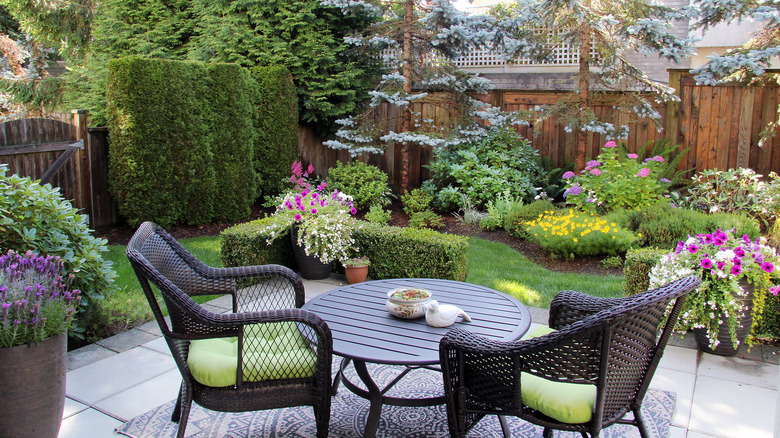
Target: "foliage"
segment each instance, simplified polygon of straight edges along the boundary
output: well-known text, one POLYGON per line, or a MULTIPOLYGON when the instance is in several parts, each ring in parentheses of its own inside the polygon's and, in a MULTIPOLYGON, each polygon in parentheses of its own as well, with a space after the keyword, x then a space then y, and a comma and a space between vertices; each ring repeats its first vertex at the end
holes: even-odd
POLYGON ((766 244, 766 239, 760 238, 753 240, 746 236, 739 238, 731 231, 718 230, 711 234, 699 234, 679 243, 675 251, 662 257, 652 269, 650 275, 650 287, 658 287, 689 275, 697 275, 702 281, 696 292, 691 294, 687 300, 676 329, 683 332, 693 328, 705 328, 712 348, 717 347, 719 329, 727 327, 735 346, 739 345, 735 333, 738 320, 747 310, 737 299, 747 293, 739 281, 747 281, 755 287, 753 302, 753 326, 757 325, 763 310, 764 298, 767 292, 777 296, 780 287, 772 285, 772 281, 777 282, 780 272, 775 269, 780 261, 776 250, 766 244), (726 320, 715 317, 722 313, 726 320))
POLYGON ((657 263, 662 256, 668 253, 668 249, 652 247, 644 248, 632 248, 627 251, 625 258, 623 273, 624 273, 623 288, 626 295, 633 295, 648 290, 650 281, 650 271, 657 263))
POLYGON ((365 215, 365 219, 370 222, 378 224, 385 225, 391 220, 391 212, 383 209, 381 205, 377 204, 373 204, 365 215))
POLYGON ((253 162, 253 136, 248 73, 236 65, 170 61, 136 58, 113 59, 109 64, 111 73, 107 95, 112 148, 109 167, 110 186, 121 213, 132 226, 149 219, 167 227, 176 222, 199 224, 216 220, 235 221, 248 217, 256 192, 256 178, 253 162))
POLYGON ((221 256, 222 264, 227 267, 272 264, 284 265, 292 268, 296 267, 295 260, 293 256, 292 242, 288 231, 275 234, 276 237, 270 245, 267 241, 272 237, 269 228, 274 221, 272 215, 264 218, 241 224, 228 228, 221 233, 221 256))
POLYGON ((28 178, 22 178, 17 175, 7 176, 7 166, 0 164, 0 239, 0 247, 4 250, 10 249, 20 252, 32 251, 44 256, 57 256, 61 258, 65 272, 75 275, 70 286, 81 291, 81 295, 76 322, 72 334, 78 335, 85 330, 84 322, 88 317, 89 312, 103 299, 104 294, 111 290, 115 275, 111 263, 104 260, 100 254, 106 251, 106 240, 93 237, 89 230, 86 216, 79 215, 71 203, 63 198, 58 189, 54 189, 50 184, 42 185, 28 178))
POLYGON ((659 199, 663 190, 663 181, 659 181, 656 172, 656 164, 665 160, 659 155, 641 162, 637 161, 638 155, 634 154, 622 155, 618 153, 616 143, 608 140, 598 158, 587 163, 586 167, 577 175, 573 172, 567 172, 562 177, 568 181, 568 187, 564 195, 568 204, 573 204, 580 210, 595 213, 604 213, 617 208, 633 209, 650 205, 659 199))
POLYGON ((502 226, 503 222, 499 216, 492 216, 488 215, 488 216, 479 221, 479 225, 480 229, 487 231, 494 231, 502 226))
MULTIPOLYGON (((683 149, 680 145, 676 145, 666 138, 656 140, 647 142, 643 147, 638 147, 637 154, 640 161, 659 156, 665 159, 662 161, 656 161, 655 167, 655 173, 659 180, 668 180, 668 189, 678 188, 688 186, 690 183, 685 175, 693 169, 686 169, 680 170, 680 165, 683 159, 690 148, 683 149)), ((621 148, 625 153, 625 145, 621 143, 621 148)))
POLYGON ((770 294, 766 296, 764 309, 758 325, 754 330, 756 335, 761 335, 776 339, 780 338, 780 295, 772 295, 770 294))
POLYGON ((541 157, 542 177, 535 182, 536 186, 537 194, 534 198, 536 200, 548 200, 556 202, 560 202, 564 201, 563 195, 566 188, 566 180, 562 178, 563 175, 574 170, 574 162, 568 162, 561 167, 554 167, 553 163, 550 157, 544 156, 541 157))
POLYGON ((617 224, 607 222, 598 217, 577 211, 573 209, 545 213, 536 220, 525 223, 526 231, 529 240, 539 245, 547 251, 564 257, 610 255, 624 254, 637 238, 632 232, 620 228, 617 224))
POLYGON ((340 191, 353 197, 355 206, 359 210, 365 210, 374 205, 385 206, 391 202, 389 198, 392 194, 388 185, 388 175, 377 167, 358 161, 353 161, 346 165, 337 161, 337 167, 328 169, 328 180, 332 189, 340 191))
POLYGON ((51 256, 43 257, 29 250, 23 256, 10 249, 7 254, 0 256, 0 301, 2 305, 0 312, 0 348, 7 348, 30 343, 38 343, 49 337, 64 333, 70 325, 80 298, 78 290, 69 290, 67 281, 72 280, 75 275, 63 273, 63 262, 59 257, 51 256))
POLYGON ((626 138, 628 131, 628 124, 636 119, 654 120, 659 128, 660 113, 653 106, 657 102, 678 100, 673 88, 648 78, 642 70, 630 64, 624 54, 627 47, 646 55, 655 54, 673 61, 679 61, 694 53, 693 38, 675 36, 676 20, 686 19, 686 12, 644 0, 628 2, 614 1, 561 3, 553 0, 516 1, 512 6, 503 6, 492 29, 495 48, 502 49, 508 59, 526 57, 538 62, 543 62, 552 58, 559 44, 568 44, 579 49, 579 68, 577 89, 550 106, 527 111, 525 116, 536 124, 546 119, 557 119, 564 125, 567 132, 577 132, 577 170, 585 167, 586 132, 605 134, 609 138, 626 138), (615 103, 627 117, 622 118, 623 126, 617 126, 600 120, 589 103, 615 91, 621 91, 621 98, 615 103))
POLYGON ((342 262, 343 266, 348 267, 365 267, 370 266, 370 260, 366 255, 361 257, 357 257, 349 258, 343 261, 342 262))
POLYGON ((401 197, 405 212, 410 216, 409 226, 415 228, 437 228, 441 227, 442 223, 440 216, 433 212, 431 208, 432 197, 425 191, 421 189, 414 189, 410 192, 405 192, 401 197))
POLYGON ((617 268, 621 267, 623 263, 623 259, 619 256, 611 256, 605 258, 601 260, 601 264, 605 267, 610 268, 617 268))
POLYGON ((461 207, 466 198, 471 205, 480 208, 485 208, 489 201, 493 200, 506 191, 510 191, 512 198, 532 200, 536 193, 535 188, 538 182, 544 179, 544 172, 540 164, 538 153, 531 145, 529 141, 520 137, 516 132, 504 129, 492 132, 478 144, 463 144, 438 152, 429 166, 433 175, 433 185, 440 190, 449 187, 461 195, 453 198, 460 203, 454 206, 447 202, 448 192, 437 196, 436 203, 443 208, 461 207))
POLYGON ((725 171, 716 170, 703 170, 692 177, 693 185, 687 190, 687 196, 682 203, 696 209, 711 213, 720 212, 745 213, 762 221, 765 225, 774 219, 780 208, 780 179, 774 172, 770 176, 770 182, 765 182, 761 180, 762 175, 758 175, 750 168, 738 168, 725 171))
POLYGON ((515 237, 524 238, 528 237, 524 223, 538 218, 547 213, 551 213, 557 210, 550 200, 537 200, 521 207, 508 213, 504 222, 504 228, 515 237))
POLYGON ((328 182, 324 181, 314 188, 307 180, 308 176, 314 172, 313 166, 309 165, 307 172, 303 171, 301 163, 295 162, 291 165, 292 173, 293 190, 284 195, 272 217, 273 219, 262 232, 270 237, 266 240, 270 244, 281 235, 286 235, 293 226, 297 227, 296 237, 298 245, 302 246, 306 254, 315 256, 325 263, 349 258, 349 252, 353 246, 352 234, 356 224, 352 217, 357 212, 350 196, 336 190, 326 192, 328 182))
POLYGON ((399 278, 435 278, 462 281, 466 279, 467 273, 466 252, 468 248, 468 238, 425 229, 405 228, 378 225, 369 223, 354 232, 355 246, 358 253, 368 256, 371 260, 368 276, 374 279, 399 278))
POLYGON ((464 199, 462 202, 463 206, 460 210, 464 213, 462 215, 457 212, 450 213, 455 217, 462 223, 469 225, 480 225, 482 221, 488 218, 488 213, 480 211, 471 205, 469 199, 464 199))
POLYGON ((420 211, 411 213, 409 220, 409 226, 413 228, 440 228, 443 224, 441 217, 430 209, 425 211, 420 211))
POLYGON ((282 193, 287 187, 286 182, 288 169, 287 164, 295 160, 299 156, 298 141, 298 119, 297 96, 294 82, 289 70, 282 65, 266 67, 254 67, 250 69, 251 75, 254 80, 256 93, 252 101, 254 118, 253 123, 254 137, 254 163, 259 185, 258 195, 272 196, 282 193))

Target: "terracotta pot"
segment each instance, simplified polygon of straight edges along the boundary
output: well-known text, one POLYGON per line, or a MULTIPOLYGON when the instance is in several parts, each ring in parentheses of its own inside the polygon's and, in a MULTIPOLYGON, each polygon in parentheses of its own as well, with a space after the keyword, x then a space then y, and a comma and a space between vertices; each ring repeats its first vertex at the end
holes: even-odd
POLYGON ((0 437, 27 438, 57 438, 63 414, 65 395, 67 340, 65 333, 48 338, 39 344, 24 345, 8 348, 0 348, 0 387, 3 393, 0 399, 0 413, 2 417, 0 424, 0 437))
POLYGON ((345 273, 347 280, 348 284, 360 283, 366 280, 368 273, 368 266, 346 266, 345 269, 345 273))
MULTIPOLYGON (((727 325, 722 325, 718 333, 719 344, 714 349, 710 347, 710 341, 706 329, 698 328, 693 328, 694 338, 700 351, 712 354, 724 356, 732 356, 737 354, 740 346, 744 343, 750 332, 753 320, 752 311, 752 304, 754 296, 754 286, 746 281, 740 281, 740 285, 749 293, 742 297, 737 297, 737 300, 742 302, 747 308, 743 317, 739 318, 735 330, 736 337, 739 343, 736 347, 732 341, 727 325)), ((715 318, 722 318, 718 314, 715 318)))
POLYGON ((328 278, 333 268, 333 262, 327 263, 323 263, 318 257, 306 254, 304 248, 297 243, 297 235, 298 231, 297 227, 293 225, 290 232, 292 243, 293 253, 301 275, 304 279, 315 280, 328 278))

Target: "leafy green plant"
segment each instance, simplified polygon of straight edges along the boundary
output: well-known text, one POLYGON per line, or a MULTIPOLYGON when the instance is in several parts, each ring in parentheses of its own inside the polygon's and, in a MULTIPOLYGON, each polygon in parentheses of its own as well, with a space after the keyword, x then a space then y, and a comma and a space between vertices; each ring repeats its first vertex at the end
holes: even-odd
POLYGON ((623 273, 624 273, 623 288, 626 294, 630 295, 642 292, 649 289, 650 276, 650 271, 660 259, 661 257, 669 252, 667 249, 651 247, 645 248, 632 248, 627 251, 625 258, 623 273))
POLYGON ((385 225, 391 220, 391 212, 387 210, 384 210, 382 206, 378 204, 372 204, 368 211, 364 217, 369 222, 378 224, 385 225))
POLYGON ((353 201, 358 210, 365 210, 374 205, 385 206, 391 202, 392 193, 388 184, 388 175, 377 167, 358 161, 353 161, 346 165, 337 161, 337 167, 329 169, 327 180, 331 189, 337 190, 353 197, 353 201))
POLYGON ((432 197, 425 191, 421 189, 414 189, 411 191, 405 192, 401 197, 405 213, 410 215, 417 212, 423 212, 431 209, 432 197))
POLYGON ((656 173, 658 163, 666 161, 662 156, 656 156, 640 163, 637 154, 622 155, 618 153, 616 143, 608 140, 597 159, 589 161, 579 176, 572 172, 567 172, 561 177, 567 180, 568 186, 564 195, 568 204, 572 204, 582 211, 601 214, 617 208, 631 209, 644 207, 655 202, 661 197, 664 187, 656 173))
POLYGON ((414 212, 410 215, 409 222, 409 226, 413 228, 440 228, 443 224, 442 220, 440 216, 431 210, 427 210, 423 211, 414 212))
POLYGON ((461 193, 476 207, 485 208, 489 202, 505 191, 510 190, 513 197, 530 200, 535 196, 537 183, 544 179, 544 171, 540 165, 538 153, 530 144, 528 140, 522 138, 514 131, 503 129, 492 131, 480 144, 464 144, 439 152, 429 166, 433 174, 431 185, 442 191, 436 191, 437 203, 438 208, 453 207, 452 202, 461 202, 461 193))
POLYGON ((480 211, 471 205, 469 200, 467 198, 463 200, 462 215, 458 212, 452 212, 452 215, 458 219, 462 223, 468 225, 480 225, 482 221, 488 218, 488 213, 480 211))
POLYGON ((567 181, 561 177, 566 173, 574 170, 574 162, 567 162, 563 167, 554 167, 553 163, 550 157, 545 156, 541 158, 541 164, 544 171, 542 177, 536 182, 538 191, 535 200, 548 200, 556 202, 565 200, 563 195, 566 189, 567 181))
POLYGON ((487 231, 494 231, 502 226, 503 222, 499 217, 489 215, 480 221, 479 224, 480 229, 487 231))
POLYGON ((508 213, 504 221, 504 227, 512 236, 520 238, 527 238, 526 228, 524 223, 538 218, 543 214, 556 211, 558 209, 548 200, 538 200, 520 207, 508 213))
POLYGON ((637 238, 631 231, 622 229, 615 223, 609 223, 598 217, 571 209, 545 213, 537 219, 526 223, 526 232, 530 241, 536 243, 549 252, 566 257, 608 255, 616 255, 625 253, 637 238))
POLYGON ((605 258, 601 260, 601 264, 605 267, 610 268, 618 268, 622 266, 623 264, 623 259, 619 256, 611 256, 605 258))
POLYGON ((86 216, 79 215, 71 203, 63 198, 58 189, 54 189, 50 184, 42 185, 28 178, 23 178, 16 175, 7 176, 7 165, 0 165, 0 239, 0 248, 11 249, 21 253, 32 251, 45 256, 57 256, 61 258, 66 272, 74 275, 71 288, 81 290, 81 298, 72 332, 73 336, 83 336, 89 313, 112 288, 115 274, 111 263, 103 259, 101 254, 107 250, 105 239, 94 238, 88 227, 86 216))

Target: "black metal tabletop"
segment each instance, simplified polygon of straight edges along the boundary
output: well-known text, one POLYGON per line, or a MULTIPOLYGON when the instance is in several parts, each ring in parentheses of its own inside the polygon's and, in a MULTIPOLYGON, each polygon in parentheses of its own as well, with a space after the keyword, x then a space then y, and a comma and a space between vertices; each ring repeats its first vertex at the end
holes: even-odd
POLYGON ((439 363, 438 345, 441 338, 452 328, 461 327, 475 333, 499 340, 516 340, 526 333, 531 323, 530 314, 525 306, 513 297, 486 287, 462 282, 434 279, 390 279, 359 283, 338 288, 322 294, 305 304, 303 308, 315 313, 325 320, 333 333, 333 352, 345 358, 374 363, 400 365, 433 365, 439 363), (440 304, 451 304, 460 307, 472 318, 472 322, 465 322, 458 318, 454 325, 444 328, 429 327, 423 318, 412 320, 401 319, 390 315, 385 306, 388 291, 400 287, 414 287, 427 289, 440 304))

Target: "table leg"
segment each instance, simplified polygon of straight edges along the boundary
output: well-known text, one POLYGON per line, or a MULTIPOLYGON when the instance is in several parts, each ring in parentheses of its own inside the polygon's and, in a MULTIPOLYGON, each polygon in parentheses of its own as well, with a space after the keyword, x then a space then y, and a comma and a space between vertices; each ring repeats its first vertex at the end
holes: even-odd
POLYGON ((337 394, 338 388, 342 380, 344 371, 351 361, 351 358, 343 358, 340 365, 339 370, 334 378, 331 389, 331 396, 335 396, 337 394))
POLYGON ((353 364, 358 375, 366 386, 369 393, 370 408, 366 423, 364 434, 364 438, 375 438, 378 427, 383 403, 383 395, 381 391, 369 374, 365 362, 357 360, 355 360, 353 364))

